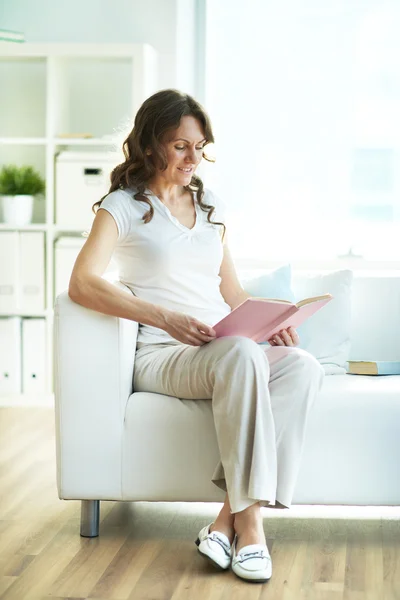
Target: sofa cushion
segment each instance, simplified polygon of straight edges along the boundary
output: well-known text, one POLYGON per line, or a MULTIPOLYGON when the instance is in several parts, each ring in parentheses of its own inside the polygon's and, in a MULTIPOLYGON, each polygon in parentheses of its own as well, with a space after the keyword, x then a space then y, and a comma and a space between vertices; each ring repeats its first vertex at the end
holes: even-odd
MULTIPOLYGON (((398 459, 400 432, 400 376, 376 377, 342 375, 335 377, 325 377, 321 390, 310 413, 300 471, 292 504, 392 505, 400 503, 400 480, 398 476, 398 459)), ((182 400, 161 394, 136 392, 129 399, 126 409, 123 432, 122 499, 129 501, 208 501, 223 502, 225 493, 211 482, 215 467, 220 459, 210 400, 182 400)))
POLYGON ((309 352, 319 360, 328 375, 345 373, 351 345, 351 297, 353 274, 352 270, 340 270, 331 273, 293 277, 292 284, 297 301, 307 297, 317 296, 328 292, 333 295, 333 300, 310 318, 297 329, 300 339, 300 347, 309 352))
POLYGON ((252 296, 267 298, 271 298, 287 300, 293 302, 296 300, 291 285, 291 264, 287 264, 269 272, 264 272, 255 277, 242 277, 242 285, 245 291, 252 296))
POLYGON ((271 271, 266 271, 250 278, 249 274, 243 274, 241 280, 244 290, 253 296, 276 298, 295 302, 308 297, 319 295, 329 292, 335 297, 331 302, 297 329, 300 339, 299 347, 311 353, 322 365, 326 375, 345 373, 350 349, 351 307, 351 285, 353 277, 352 270, 342 270, 330 273, 314 275, 306 274, 297 274, 292 278, 292 265, 288 264, 271 271))

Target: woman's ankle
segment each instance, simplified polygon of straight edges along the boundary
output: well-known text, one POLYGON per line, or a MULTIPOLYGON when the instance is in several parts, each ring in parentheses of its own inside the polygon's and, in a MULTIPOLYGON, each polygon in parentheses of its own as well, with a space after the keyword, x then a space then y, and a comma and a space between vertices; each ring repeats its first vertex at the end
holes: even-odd
POLYGON ((258 502, 239 512, 234 513, 233 518, 234 516, 234 522, 241 523, 241 522, 245 523, 256 522, 262 520, 261 507, 258 502))
POLYGON ((236 548, 238 552, 244 546, 255 544, 266 544, 264 529, 263 528, 263 519, 260 508, 260 506, 257 502, 257 505, 253 505, 249 508, 235 514, 234 528, 237 536, 237 544, 236 548))
POLYGON ((223 533, 227 536, 232 544, 234 536, 235 535, 234 524, 235 515, 230 512, 230 508, 225 504, 224 505, 214 522, 209 529, 212 531, 216 530, 223 533))
POLYGON ((226 535, 232 545, 234 538, 235 534, 234 523, 233 521, 229 520, 222 519, 217 517, 217 518, 214 522, 210 527, 210 532, 214 531, 218 531, 226 535))

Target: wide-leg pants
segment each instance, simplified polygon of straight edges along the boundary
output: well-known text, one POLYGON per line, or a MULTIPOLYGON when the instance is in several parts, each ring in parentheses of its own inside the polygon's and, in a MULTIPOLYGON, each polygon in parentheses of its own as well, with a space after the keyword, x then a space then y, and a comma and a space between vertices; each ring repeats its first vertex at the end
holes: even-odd
POLYGON ((258 501, 262 506, 287 507, 291 505, 303 447, 308 416, 322 384, 324 372, 317 360, 306 351, 293 347, 260 345, 246 337, 233 336, 218 338, 202 346, 192 346, 180 343, 156 344, 139 344, 136 353, 133 385, 134 391, 153 392, 177 397, 181 399, 211 400, 216 433, 221 459, 212 476, 212 481, 219 487, 228 492, 232 513, 239 512, 258 501))

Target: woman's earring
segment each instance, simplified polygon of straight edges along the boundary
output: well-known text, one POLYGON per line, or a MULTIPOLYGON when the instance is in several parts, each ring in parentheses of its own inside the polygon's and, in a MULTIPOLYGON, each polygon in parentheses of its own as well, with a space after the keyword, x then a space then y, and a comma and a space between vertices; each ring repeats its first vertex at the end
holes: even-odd
POLYGON ((149 155, 147 156, 151 155, 152 151, 151 153, 151 150, 147 149, 149 150, 146 150, 146 155, 149 155))

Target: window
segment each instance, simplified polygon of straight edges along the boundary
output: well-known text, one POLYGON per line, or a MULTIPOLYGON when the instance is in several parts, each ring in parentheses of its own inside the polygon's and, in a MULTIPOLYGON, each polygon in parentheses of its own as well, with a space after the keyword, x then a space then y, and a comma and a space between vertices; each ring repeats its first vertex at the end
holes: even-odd
POLYGON ((361 263, 400 265, 400 109, 400 3, 396 0, 303 0, 252 0, 248 3, 236 0, 219 0, 207 2, 205 49, 205 104, 212 119, 216 140, 215 150, 217 163, 204 167, 205 183, 219 194, 230 207, 230 243, 234 257, 275 261, 338 262, 355 255, 361 263))

